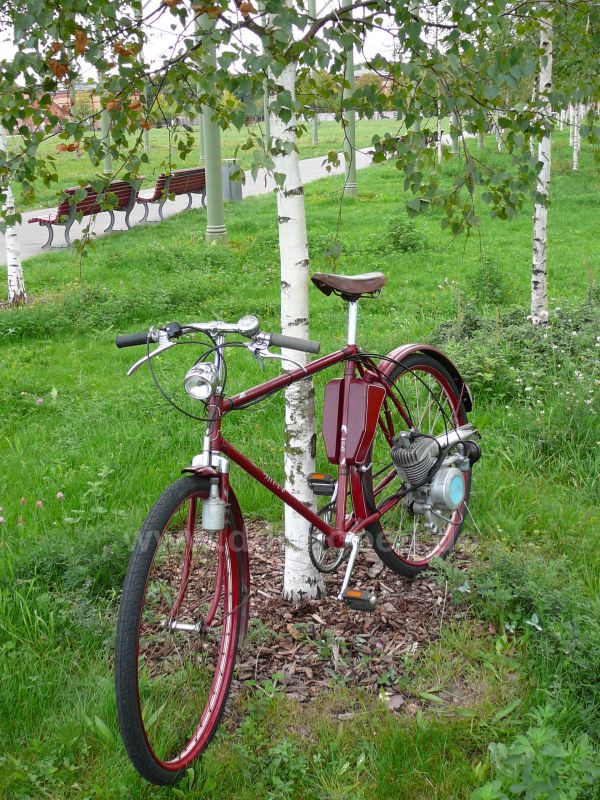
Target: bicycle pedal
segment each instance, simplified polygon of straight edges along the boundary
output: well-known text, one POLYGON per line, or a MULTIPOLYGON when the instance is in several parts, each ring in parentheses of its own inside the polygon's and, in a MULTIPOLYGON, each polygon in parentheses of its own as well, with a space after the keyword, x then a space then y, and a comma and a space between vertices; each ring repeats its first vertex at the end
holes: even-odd
POLYGON ((307 476, 308 484, 315 495, 322 496, 333 496, 335 489, 335 481, 332 475, 320 473, 313 473, 307 476))
POLYGON ((342 596, 343 601, 351 608, 358 611, 371 612, 375 610, 378 601, 376 596, 372 592, 359 590, 352 590, 348 589, 342 596))

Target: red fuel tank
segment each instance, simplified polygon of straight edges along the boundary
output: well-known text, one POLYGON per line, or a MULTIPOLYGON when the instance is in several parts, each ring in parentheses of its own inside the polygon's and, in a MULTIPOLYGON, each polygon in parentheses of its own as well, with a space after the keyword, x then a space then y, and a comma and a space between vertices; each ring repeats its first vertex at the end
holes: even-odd
MULTIPOLYGON (((359 465, 364 463, 372 443, 379 415, 386 392, 384 386, 377 382, 367 382, 362 379, 356 378, 351 380, 349 388, 349 396, 346 447, 346 462, 351 465, 359 465)), ((334 379, 325 386, 322 429, 327 457, 331 463, 339 463, 342 428, 343 379, 334 379)))

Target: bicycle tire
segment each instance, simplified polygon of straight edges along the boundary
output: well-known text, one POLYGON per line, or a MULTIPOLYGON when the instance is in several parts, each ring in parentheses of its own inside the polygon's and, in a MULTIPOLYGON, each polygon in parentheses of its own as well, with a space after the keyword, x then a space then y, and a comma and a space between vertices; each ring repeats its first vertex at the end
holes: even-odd
MULTIPOLYGON (((431 435, 442 433, 445 427, 457 427, 467 422, 467 414, 454 378, 438 360, 427 354, 416 353, 408 356, 391 370, 388 376, 389 390, 399 392, 406 415, 404 419, 396 409, 397 428, 393 428, 395 420, 391 419, 391 433, 383 428, 380 419, 369 458, 370 469, 362 473, 362 489, 368 512, 372 513, 383 503, 383 490, 377 492, 377 485, 383 482, 378 471, 386 470, 385 460, 391 461, 390 440, 400 429, 417 428, 420 433, 431 435), (432 408, 438 400, 441 407, 445 406, 446 419, 438 407, 428 430, 425 418, 427 411, 419 407, 418 393, 416 410, 411 406, 406 386, 399 386, 400 383, 411 384, 416 391, 432 398, 432 408), (432 385, 439 394, 437 398, 431 393, 432 385)), ((414 516, 409 515, 413 529, 409 545, 405 544, 410 531, 402 537, 399 533, 405 522, 398 519, 404 508, 400 503, 367 529, 367 534, 376 553, 383 563, 398 575, 413 577, 427 568, 435 557, 446 558, 454 547, 462 529, 471 485, 471 470, 464 474, 465 490, 463 503, 448 519, 450 520, 437 540, 425 536, 425 525, 423 529, 421 549, 418 555, 416 545, 413 554, 411 550, 417 526, 423 523, 414 516)), ((400 478, 395 475, 393 462, 387 465, 390 472, 390 494, 400 489, 400 478)), ((386 426, 390 428, 390 421, 386 418, 386 426)))
POLYGON ((199 500, 208 496, 208 479, 198 476, 187 476, 177 481, 160 496, 140 530, 125 579, 117 628, 115 660, 116 701, 121 734, 130 759, 141 776, 156 785, 172 785, 184 774, 186 767, 205 750, 217 730, 229 693, 243 617, 243 604, 241 560, 235 542, 233 519, 229 516, 228 527, 219 534, 209 534, 198 523, 199 500), (205 631, 193 633, 171 628, 173 624, 194 624, 196 619, 204 619, 205 631), (202 683, 208 686, 206 702, 197 700, 202 683), (181 512, 186 516, 185 530, 178 530, 181 512), (179 600, 175 616, 165 613, 171 603, 171 613, 179 600), (184 556, 180 566, 182 535, 184 556), (189 555, 186 579, 186 555, 189 555))

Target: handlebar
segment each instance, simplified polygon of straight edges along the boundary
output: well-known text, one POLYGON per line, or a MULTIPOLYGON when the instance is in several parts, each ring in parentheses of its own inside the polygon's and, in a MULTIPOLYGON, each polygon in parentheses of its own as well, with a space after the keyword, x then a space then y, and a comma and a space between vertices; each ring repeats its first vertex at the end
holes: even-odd
POLYGON ((319 353, 320 349, 320 342, 312 340, 307 340, 295 337, 286 336, 281 334, 274 333, 270 334, 269 345, 309 353, 319 353))
POLYGON ((115 343, 118 348, 121 348, 148 344, 149 331, 144 332, 118 335, 116 338, 115 343))
POLYGON ((171 323, 159 331, 155 329, 143 332, 118 335, 115 342, 117 347, 121 348, 134 346, 145 345, 149 342, 164 341, 165 344, 187 333, 203 332, 214 336, 229 333, 236 333, 259 343, 264 347, 272 346, 309 353, 318 353, 320 349, 320 342, 311 340, 288 336, 276 333, 262 333, 259 328, 258 321, 253 317, 244 317, 237 324, 233 324, 217 321, 205 323, 195 323, 183 326, 177 323, 171 323))

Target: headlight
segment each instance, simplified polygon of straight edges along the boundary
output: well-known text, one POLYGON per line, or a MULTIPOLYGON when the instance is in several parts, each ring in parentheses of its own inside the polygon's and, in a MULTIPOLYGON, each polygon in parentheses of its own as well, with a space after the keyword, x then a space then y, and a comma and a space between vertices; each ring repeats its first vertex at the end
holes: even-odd
POLYGON ((200 363, 195 365, 188 371, 184 380, 184 387, 189 396, 197 400, 207 400, 215 390, 218 383, 218 373, 214 364, 210 363, 200 363))

